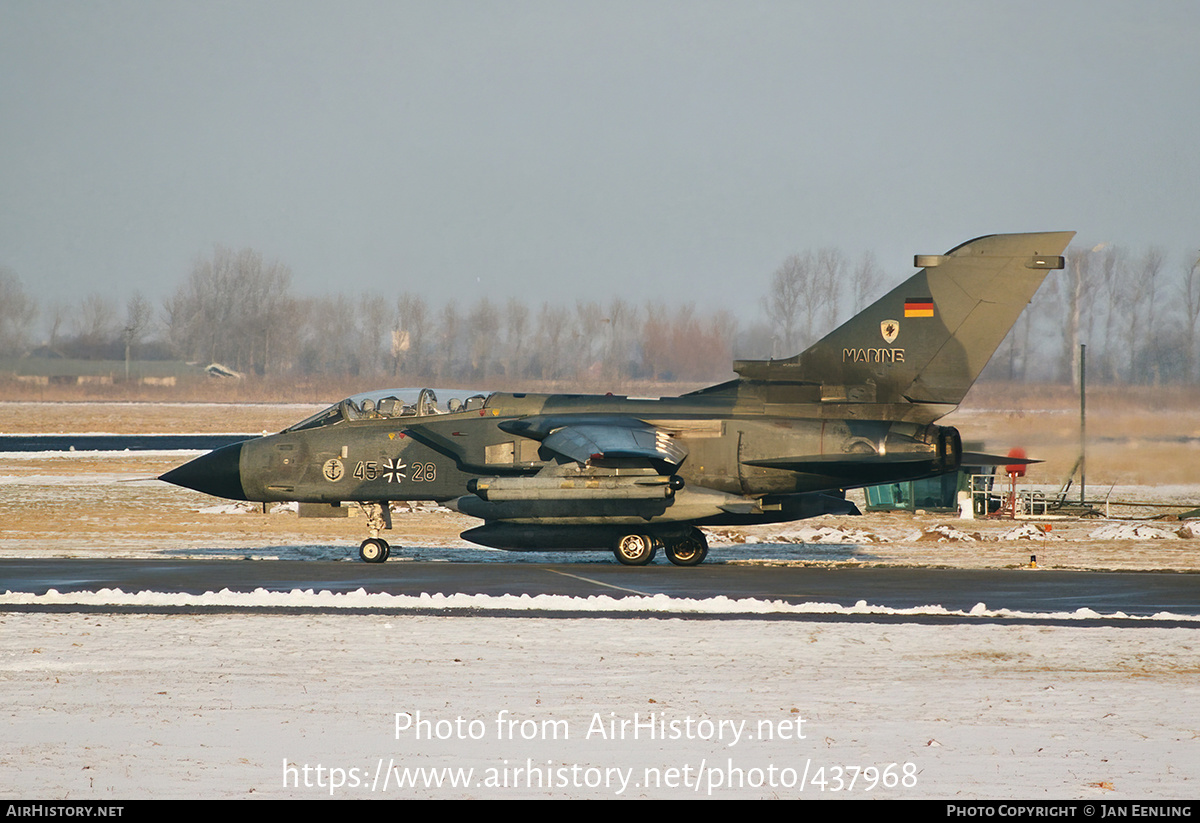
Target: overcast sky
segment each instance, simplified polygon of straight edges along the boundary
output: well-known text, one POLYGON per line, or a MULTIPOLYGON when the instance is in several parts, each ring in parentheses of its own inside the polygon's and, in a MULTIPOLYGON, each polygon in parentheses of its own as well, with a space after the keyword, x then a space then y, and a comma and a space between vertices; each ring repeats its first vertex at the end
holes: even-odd
POLYGON ((1200 243, 1200 2, 845 2, 247 2, 73 2, 0 0, 0 260, 46 301, 98 291, 123 299, 135 290, 166 297, 213 245, 254 248, 289 265, 300 294, 425 291, 431 299, 519 296, 528 300, 688 299, 707 309, 727 305, 752 320, 771 273, 790 253, 832 245, 855 257, 870 249, 891 277, 910 271, 913 253, 939 253, 977 235, 1013 231, 1077 230, 1079 243, 1163 248, 1173 272, 1200 243))

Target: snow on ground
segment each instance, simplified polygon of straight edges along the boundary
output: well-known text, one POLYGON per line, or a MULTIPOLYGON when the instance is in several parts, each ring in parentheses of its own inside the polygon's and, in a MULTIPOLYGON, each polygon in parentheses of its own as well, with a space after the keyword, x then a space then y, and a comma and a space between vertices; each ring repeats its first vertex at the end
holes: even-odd
POLYGON ((1071 612, 1027 612, 1003 608, 994 610, 979 602, 968 611, 948 609, 934 605, 906 608, 875 606, 862 599, 851 608, 832 603, 717 597, 698 599, 674 597, 665 594, 613 597, 602 595, 583 597, 552 595, 504 595, 424 593, 418 596, 365 591, 339 592, 294 589, 287 593, 260 588, 248 593, 226 589, 201 595, 151 591, 125 592, 119 589, 102 588, 96 591, 60 592, 53 588, 40 595, 6 590, 0 597, 0 606, 179 607, 183 609, 200 607, 385 610, 389 613, 404 610, 427 612, 431 610, 484 612, 505 611, 596 613, 640 613, 730 615, 891 615, 1039 619, 1059 621, 1110 618, 1133 621, 1169 620, 1177 623, 1196 622, 1200 629, 1200 616, 1162 612, 1146 616, 1133 616, 1120 612, 1104 614, 1085 607, 1071 612))
POLYGON ((1186 629, 814 624, 789 622, 586 619, 227 615, 1 614, 0 689, 6 741, 0 752, 0 796, 87 799, 146 797, 430 797, 647 797, 996 798, 1120 800, 1194 798, 1200 788, 1198 634, 1186 629))
MULTIPOLYGON (((294 506, 272 506, 266 518, 258 505, 222 501, 151 479, 158 473, 187 459, 189 453, 63 452, 33 460, 27 455, 0 455, 0 557, 54 556, 71 557, 247 556, 264 559, 356 559, 356 545, 366 533, 360 520, 298 519, 294 506), (71 540, 56 539, 69 532, 71 540)), ((948 513, 886 513, 852 517, 824 517, 806 521, 732 529, 709 529, 710 563, 778 563, 812 565, 946 565, 964 569, 1026 566, 1034 555, 1040 568, 1129 570, 1140 569, 1200 571, 1197 522, 1123 521, 1097 519, 961 520, 948 513)), ((490 562, 592 562, 605 553, 571 552, 520 554, 480 548, 460 539, 457 534, 479 522, 434 505, 396 506, 395 529, 389 536, 396 559, 490 562)), ((1122 499, 1174 501, 1182 507, 1200 504, 1200 486, 1146 487, 1124 487, 1122 499)), ((1144 510, 1143 517, 1162 510, 1144 510)))

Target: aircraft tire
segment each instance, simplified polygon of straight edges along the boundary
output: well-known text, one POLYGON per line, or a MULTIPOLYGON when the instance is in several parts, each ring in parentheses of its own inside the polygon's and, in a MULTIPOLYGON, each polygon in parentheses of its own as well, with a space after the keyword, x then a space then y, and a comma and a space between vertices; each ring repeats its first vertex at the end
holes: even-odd
POLYGON ((365 562, 372 563, 381 563, 387 560, 390 555, 390 547, 387 542, 379 538, 368 538, 361 543, 360 548, 360 559, 365 562))
POLYGON ((624 565, 635 566, 641 566, 649 564, 653 559, 656 553, 656 542, 652 536, 641 534, 630 534, 619 538, 614 548, 614 554, 619 562, 624 565))
POLYGON ((681 537, 667 541, 666 552, 668 559, 672 564, 685 567, 699 565, 706 559, 708 551, 707 539, 703 533, 698 529, 693 528, 689 533, 681 537))

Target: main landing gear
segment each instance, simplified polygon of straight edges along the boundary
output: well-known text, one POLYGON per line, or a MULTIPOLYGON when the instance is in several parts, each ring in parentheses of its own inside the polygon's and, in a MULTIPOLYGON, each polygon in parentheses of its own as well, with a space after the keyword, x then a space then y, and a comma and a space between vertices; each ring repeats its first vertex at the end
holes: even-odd
POLYGON ((670 563, 679 566, 694 566, 702 563, 707 556, 708 548, 706 536, 697 528, 693 527, 685 533, 661 537, 644 534, 634 534, 626 535, 618 539, 614 547, 614 555, 622 565, 640 566, 649 564, 654 558, 658 548, 663 547, 670 563))
POLYGON ((660 542, 651 535, 637 534, 631 534, 619 538, 614 548, 614 553, 618 561, 624 565, 635 566, 647 565, 653 560, 660 542))
POLYGON ((693 527, 686 534, 666 540, 666 554, 671 563, 678 566, 697 566, 707 558, 708 548, 706 536, 697 528, 693 527))

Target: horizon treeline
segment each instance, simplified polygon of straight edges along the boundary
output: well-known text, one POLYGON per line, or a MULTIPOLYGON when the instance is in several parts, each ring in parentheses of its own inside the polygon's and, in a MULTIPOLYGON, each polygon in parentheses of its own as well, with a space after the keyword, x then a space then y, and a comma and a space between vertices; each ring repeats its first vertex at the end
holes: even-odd
MULTIPOLYGON (((854 261, 834 248, 792 254, 771 274, 763 274, 758 317, 741 319, 728 310, 701 311, 691 302, 611 300, 531 303, 515 298, 431 302, 419 293, 300 296, 293 292, 289 267, 249 248, 235 251, 218 246, 185 275, 169 297, 156 306, 139 293, 124 301, 97 292, 39 307, 14 271, 0 266, 0 356, 54 356, 98 360, 175 360, 220 364, 248 375, 390 377, 404 384, 482 383, 490 380, 697 381, 727 379, 733 358, 787 357, 800 352, 912 273, 884 274, 869 253, 854 261)), ((1198 377, 1197 327, 1200 322, 1200 257, 1171 262, 1157 249, 1135 255, 1110 244, 1087 250, 1068 250, 1066 270, 1051 273, 982 376, 1014 381, 1077 382, 1079 344, 1087 344, 1089 382, 1116 384, 1196 384, 1198 377)))

